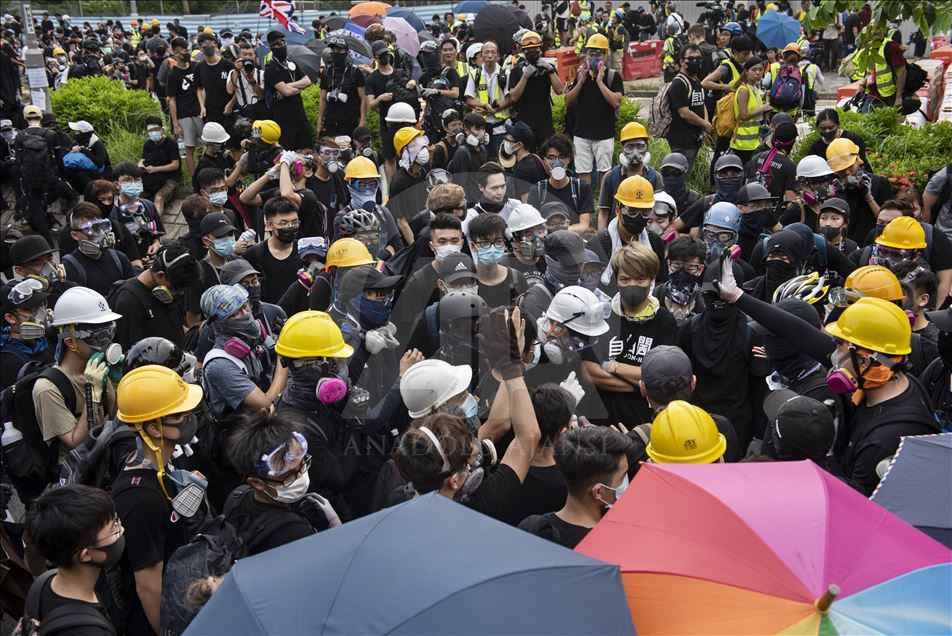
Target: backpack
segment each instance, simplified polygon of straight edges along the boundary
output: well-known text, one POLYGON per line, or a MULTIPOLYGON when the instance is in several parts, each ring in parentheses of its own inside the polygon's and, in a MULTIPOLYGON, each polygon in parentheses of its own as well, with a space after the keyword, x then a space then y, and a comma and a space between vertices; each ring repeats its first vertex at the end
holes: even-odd
POLYGON ((728 137, 732 136, 738 125, 733 106, 735 91, 731 90, 719 98, 716 103, 714 116, 712 124, 716 135, 719 137, 728 137))
POLYGON ((103 172, 103 167, 97 166, 92 159, 88 157, 84 152, 72 151, 65 154, 63 158, 63 165, 67 170, 88 171, 99 173, 103 172))
MULTIPOLYGON (((74 282, 81 286, 86 286, 88 277, 86 270, 80 259, 76 258, 74 254, 67 254, 61 258, 63 263, 69 262, 76 270, 80 280, 74 282)), ((107 252, 121 275, 123 271, 122 262, 116 250, 108 248, 107 252)), ((120 278, 119 280, 115 281, 109 291, 106 295, 107 299, 112 295, 125 280, 120 278)))
POLYGON ((24 615, 20 622, 21 634, 25 636, 50 636, 56 634, 68 634, 84 627, 95 627, 113 634, 117 633, 113 625, 102 613, 85 603, 64 604, 48 613, 40 620, 36 618, 40 611, 40 603, 43 592, 51 585, 52 579, 57 573, 57 568, 45 572, 36 578, 27 595, 24 615))
POLYGON ((199 610, 187 601, 187 590, 193 581, 211 576, 224 576, 237 560, 245 557, 277 530, 286 525, 289 512, 287 508, 274 508, 255 520, 237 512, 244 497, 253 495, 253 489, 248 485, 241 485, 228 495, 221 514, 204 522, 190 542, 176 549, 166 563, 163 572, 160 618, 162 634, 178 634, 183 632, 199 610))
POLYGON ((650 106, 648 129, 650 135, 655 138, 664 137, 668 135, 672 120, 672 111, 669 100, 669 94, 674 81, 680 78, 686 83, 690 92, 690 83, 684 79, 683 74, 679 73, 668 83, 664 85, 652 99, 650 106))
POLYGON ((29 134, 25 132, 17 138, 17 156, 20 173, 21 183, 24 190, 42 190, 46 188, 48 180, 52 172, 50 157, 50 148, 44 135, 29 134))
MULTIPOLYGON (((619 165, 614 167, 609 173, 609 191, 613 197, 623 179, 623 174, 624 168, 619 165)), ((654 187, 655 182, 657 175, 657 171, 650 166, 645 165, 644 168, 644 178, 654 187)))
POLYGON ((0 394, 0 418, 4 422, 12 422, 14 427, 23 435, 22 439, 2 448, 3 464, 7 472, 15 481, 23 485, 42 487, 57 480, 58 472, 58 440, 47 446, 38 422, 33 401, 34 384, 41 378, 51 381, 63 397, 65 406, 74 416, 79 417, 76 394, 72 382, 61 370, 32 360, 21 368, 20 379, 0 394))
MULTIPOLYGON (((573 205, 578 214, 579 202, 579 197, 580 181, 578 177, 570 177, 570 186, 573 205)), ((539 206, 541 207, 546 201, 546 197, 548 189, 548 179, 545 179, 537 183, 537 190, 539 198, 539 206)))
POLYGON ((910 95, 914 94, 925 85, 928 78, 927 72, 917 64, 910 62, 906 62, 906 76, 903 91, 903 95, 910 95))
POLYGON ((570 7, 570 12, 572 16, 578 17, 581 13, 581 7, 578 0, 571 0, 570 7))
POLYGON ((136 431, 131 427, 111 419, 91 430, 83 443, 71 450, 69 454, 60 466, 59 479, 59 486, 81 484, 107 490, 122 469, 126 459, 135 449, 136 431))
POLYGON ((803 86, 801 73, 799 67, 788 65, 781 65, 777 74, 773 81, 769 94, 770 105, 781 108, 794 108, 800 106, 803 95, 803 86))

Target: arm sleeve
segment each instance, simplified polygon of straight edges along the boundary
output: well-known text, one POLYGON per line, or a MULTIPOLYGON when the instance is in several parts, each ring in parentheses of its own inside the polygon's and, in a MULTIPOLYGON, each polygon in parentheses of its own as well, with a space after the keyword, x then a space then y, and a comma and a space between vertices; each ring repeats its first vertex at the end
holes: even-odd
POLYGON ((807 322, 771 304, 766 303, 744 292, 738 300, 736 304, 738 308, 750 317, 774 333, 785 339, 791 345, 822 364, 826 365, 830 354, 835 350, 835 346, 830 337, 807 322))
POLYGON ((830 266, 841 276, 845 278, 855 269, 855 265, 850 260, 844 253, 831 244, 826 243, 827 258, 830 266))
POLYGON ((865 444, 856 453, 847 483, 852 487, 867 497, 871 495, 881 480, 876 472, 877 464, 895 453, 896 447, 888 448, 875 444, 865 444))

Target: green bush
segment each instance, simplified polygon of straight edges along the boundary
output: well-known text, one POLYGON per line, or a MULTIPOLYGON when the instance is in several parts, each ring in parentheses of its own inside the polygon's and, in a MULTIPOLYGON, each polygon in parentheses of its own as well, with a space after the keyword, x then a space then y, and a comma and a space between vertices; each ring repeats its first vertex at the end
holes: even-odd
POLYGON ((90 123, 98 136, 105 138, 115 130, 134 131, 145 131, 145 118, 153 115, 162 116, 161 108, 148 92, 144 91, 126 89, 121 82, 100 76, 70 80, 66 85, 52 93, 51 102, 52 110, 58 122, 63 126, 70 121, 84 120, 90 123))

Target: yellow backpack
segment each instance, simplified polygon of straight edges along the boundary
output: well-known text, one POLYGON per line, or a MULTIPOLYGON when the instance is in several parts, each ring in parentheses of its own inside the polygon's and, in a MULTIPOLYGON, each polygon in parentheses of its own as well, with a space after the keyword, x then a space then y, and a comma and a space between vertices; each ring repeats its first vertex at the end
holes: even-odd
POLYGON ((735 90, 731 90, 718 99, 712 124, 715 132, 718 137, 728 137, 732 136, 737 127, 737 120, 735 116, 733 104, 735 94, 735 90))

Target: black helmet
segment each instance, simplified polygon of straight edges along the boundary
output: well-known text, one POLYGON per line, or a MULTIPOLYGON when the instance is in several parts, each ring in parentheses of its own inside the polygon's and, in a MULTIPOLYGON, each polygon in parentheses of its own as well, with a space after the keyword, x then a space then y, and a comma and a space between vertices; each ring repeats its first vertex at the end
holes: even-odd
POLYGON ((172 342, 162 337, 146 337, 135 344, 130 348, 125 358, 125 369, 126 373, 143 366, 153 364, 163 366, 174 370, 180 374, 188 368, 183 368, 186 361, 182 350, 172 342))
POLYGON ((472 319, 477 319, 488 312, 488 307, 484 300, 478 295, 467 292, 450 292, 440 299, 438 309, 441 325, 447 325, 455 320, 467 318, 472 319))
POLYGON ((84 50, 90 50, 88 51, 97 50, 97 52, 100 48, 100 44, 98 40, 93 38, 89 38, 83 41, 82 46, 84 50))

